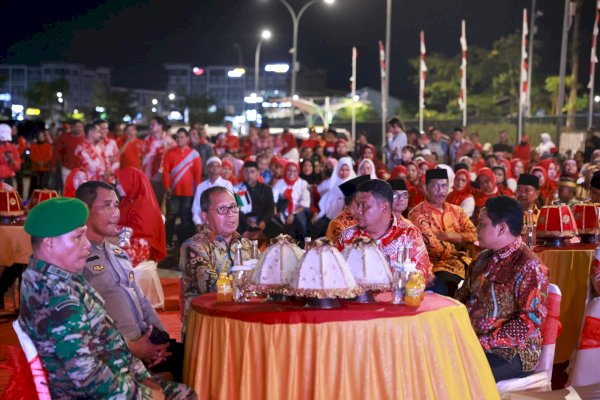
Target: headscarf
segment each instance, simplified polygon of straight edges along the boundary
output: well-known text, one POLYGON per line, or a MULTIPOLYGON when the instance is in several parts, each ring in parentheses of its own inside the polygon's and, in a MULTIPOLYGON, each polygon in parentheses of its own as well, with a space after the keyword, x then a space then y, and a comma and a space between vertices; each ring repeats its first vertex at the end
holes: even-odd
POLYGON ((551 138, 550 134, 546 133, 541 133, 540 135, 542 142, 537 146, 536 150, 537 152, 540 156, 544 156, 546 154, 550 154, 552 153, 552 149, 556 147, 556 146, 551 140, 551 138))
POLYGON ((446 201, 451 204, 460 205, 463 201, 469 197, 473 197, 473 189, 471 185, 470 176, 469 170, 461 169, 455 172, 455 180, 460 175, 465 177, 467 181, 466 185, 463 189, 459 191, 454 189, 447 197, 446 201))
MULTIPOLYGON (((326 210, 331 211, 330 208, 335 207, 338 203, 339 198, 344 198, 339 186, 343 183, 356 177, 356 174, 353 168, 353 160, 349 157, 341 157, 338 161, 328 182, 328 189, 321 197, 318 204, 321 215, 326 214, 326 210), (347 166, 350 170, 348 177, 343 179, 339 177, 339 172, 343 166, 347 166)), ((337 214, 341 209, 334 213, 337 214)))
POLYGON ((487 199, 499 196, 498 195, 498 188, 494 172, 489 168, 485 167, 480 170, 478 174, 477 179, 482 176, 486 177, 492 182, 493 188, 492 193, 485 193, 480 189, 474 192, 475 202, 475 206, 478 208, 482 208, 487 200, 487 199))
POLYGON ((444 169, 447 171, 448 179, 448 183, 449 187, 453 187, 455 175, 454 171, 449 165, 445 164, 440 164, 436 167, 439 168, 444 169))
POLYGON ((560 177, 560 169, 557 161, 553 158, 547 158, 540 161, 539 165, 544 167, 546 171, 547 175, 547 179, 557 182, 560 177), (554 177, 550 178, 549 173, 551 163, 555 165, 556 173, 554 177))
POLYGON ((228 179, 226 180, 230 181, 233 186, 237 185, 237 179, 235 175, 235 171, 234 166, 231 160, 227 159, 222 159, 222 169, 228 168, 232 171, 228 179))
POLYGON ((375 166, 372 160, 368 159, 364 159, 359 163, 358 167, 358 171, 360 171, 361 166, 364 164, 370 164, 371 166, 371 171, 370 175, 369 175, 371 179, 377 179, 376 171, 375 166))
POLYGON ((401 165, 396 165, 398 166, 395 166, 390 175, 390 179, 396 179, 400 177, 400 174, 404 174, 405 178, 407 173, 407 169, 405 166, 401 165))
POLYGON ((87 182, 89 179, 86 172, 83 168, 76 168, 71 170, 67 177, 65 181, 65 186, 63 192, 63 197, 70 197, 75 198, 76 194, 77 187, 75 187, 75 178, 78 173, 85 175, 84 181, 80 183, 87 182))
POLYGON ((341 184, 352 178, 356 177, 356 173, 354 171, 353 166, 353 162, 352 158, 348 157, 342 157, 337 161, 328 184, 329 190, 335 187, 337 187, 341 184), (348 166, 350 172, 348 177, 344 179, 339 177, 339 171, 344 165, 348 166))
POLYGON ((314 164, 312 160, 310 159, 304 159, 300 164, 301 169, 300 172, 299 176, 310 184, 314 184, 318 183, 318 177, 316 173, 314 171, 314 164), (302 168, 305 163, 307 163, 307 162, 311 163, 311 164, 313 168, 313 172, 309 175, 307 175, 302 172, 302 168))
POLYGON ((531 169, 532 175, 534 171, 540 171, 544 178, 544 184, 540 183, 540 196, 544 201, 544 203, 548 203, 552 201, 557 190, 558 186, 557 182, 553 181, 548 178, 548 174, 546 168, 541 165, 537 165, 531 169))
POLYGON ((145 174, 139 169, 132 167, 126 167, 115 170, 115 175, 117 179, 117 188, 121 197, 119 208, 120 210, 120 216, 119 225, 128 226, 133 229, 133 237, 143 238, 148 242, 151 248, 150 257, 156 261, 162 260, 166 255, 166 240, 165 229, 161 212, 150 182, 145 174))
POLYGON ((300 179, 298 174, 295 179, 291 180, 287 178, 287 173, 290 168, 294 166, 298 169, 298 172, 300 172, 300 167, 297 163, 292 161, 288 161, 284 167, 283 178, 286 185, 286 189, 284 190, 283 197, 288 200, 288 204, 287 209, 289 216, 293 213, 294 208, 293 195, 293 185, 300 179))
POLYGON ((523 171, 525 171, 525 164, 522 160, 518 158, 515 158, 511 160, 510 165, 510 173, 512 178, 516 180, 518 180, 518 176, 515 171, 516 166, 518 162, 521 162, 523 165, 523 171))
POLYGON ((562 173, 561 171, 562 176, 567 176, 577 180, 579 178, 579 174, 578 170, 577 163, 574 159, 567 159, 563 162, 562 167, 562 173), (576 168, 576 172, 573 174, 567 174, 566 171, 566 167, 567 163, 572 163, 574 164, 576 168))

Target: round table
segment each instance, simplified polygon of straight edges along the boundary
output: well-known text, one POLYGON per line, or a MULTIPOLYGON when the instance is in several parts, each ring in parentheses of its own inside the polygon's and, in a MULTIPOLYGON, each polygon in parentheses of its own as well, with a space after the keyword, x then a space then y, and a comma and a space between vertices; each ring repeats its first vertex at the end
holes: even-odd
POLYGON ((357 304, 346 302, 338 310, 317 310, 304 308, 301 303, 267 303, 260 301, 245 303, 216 303, 216 294, 201 295, 194 300, 188 316, 184 366, 184 383, 193 387, 202 399, 485 399, 497 399, 498 395, 490 367, 470 323, 466 308, 455 300, 428 292, 418 309, 382 302, 371 304, 357 304))
POLYGON ((561 290, 562 295, 560 313, 560 319, 563 329, 557 340, 554 363, 562 363, 568 361, 572 353, 577 347, 581 326, 586 304, 586 300, 590 289, 590 270, 596 244, 575 244, 559 248, 537 247, 534 250, 543 263, 549 270, 549 281, 558 285, 561 290))

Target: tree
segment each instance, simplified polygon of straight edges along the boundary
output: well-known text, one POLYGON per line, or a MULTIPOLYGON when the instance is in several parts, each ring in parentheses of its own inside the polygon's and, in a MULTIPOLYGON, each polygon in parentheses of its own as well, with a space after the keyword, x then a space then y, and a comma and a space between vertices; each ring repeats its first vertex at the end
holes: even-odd
MULTIPOLYGON (((371 105, 360 101, 355 103, 355 110, 356 122, 361 122, 376 121, 381 118, 371 105)), ((351 105, 352 99, 344 99, 342 102, 350 104, 346 107, 341 109, 335 114, 333 123, 348 122, 352 121, 352 107, 351 105)))
POLYGON ((63 79, 49 82, 39 82, 34 84, 25 92, 25 96, 28 107, 35 107, 40 108, 42 118, 49 119, 54 119, 55 111, 58 104, 59 106, 57 93, 61 91, 63 100, 68 97, 69 85, 67 81, 63 79))

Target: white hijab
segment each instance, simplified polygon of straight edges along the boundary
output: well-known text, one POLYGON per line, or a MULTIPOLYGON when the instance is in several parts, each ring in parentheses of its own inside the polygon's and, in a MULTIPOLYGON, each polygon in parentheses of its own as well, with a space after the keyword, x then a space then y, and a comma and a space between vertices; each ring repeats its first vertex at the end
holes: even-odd
POLYGON ((361 166, 366 163, 369 163, 371 166, 371 171, 370 175, 369 175, 371 179, 377 179, 376 171, 375 170, 375 166, 372 160, 364 158, 359 164, 358 167, 358 171, 360 171, 361 166))
POLYGON ((344 204, 344 198, 343 194, 339 188, 339 185, 357 176, 352 167, 353 161, 350 157, 342 157, 338 162, 329 181, 329 188, 325 194, 324 193, 318 203, 320 212, 319 210, 318 218, 325 216, 332 219, 340 212, 343 210, 344 204), (339 177, 339 172, 343 165, 347 165, 350 170, 350 174, 347 178, 343 179, 339 177))

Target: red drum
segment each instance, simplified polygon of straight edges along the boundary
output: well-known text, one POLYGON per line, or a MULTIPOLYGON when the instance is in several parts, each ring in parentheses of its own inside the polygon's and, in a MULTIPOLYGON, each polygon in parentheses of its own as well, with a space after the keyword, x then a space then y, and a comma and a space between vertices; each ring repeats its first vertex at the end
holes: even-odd
POLYGON ((23 215, 24 211, 21 198, 17 191, 0 190, 0 217, 15 217, 23 215))
POLYGON ((550 245, 557 246, 564 245, 563 240, 573 237, 577 235, 577 228, 573 214, 570 208, 566 205, 562 204, 563 205, 544 206, 540 212, 537 224, 537 237, 546 239, 547 244, 551 241, 550 245))
POLYGON ((46 189, 35 189, 30 199, 27 210, 29 211, 38 204, 42 202, 53 198, 58 197, 58 193, 54 190, 46 189))
POLYGON ((574 205, 573 212, 577 227, 582 243, 594 243, 595 239, 595 234, 600 227, 599 222, 600 215, 598 215, 600 204, 588 203, 579 203, 574 205))

